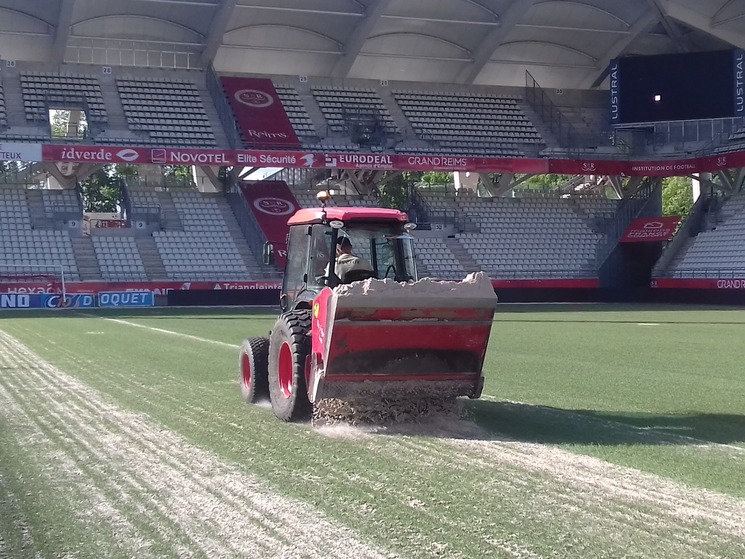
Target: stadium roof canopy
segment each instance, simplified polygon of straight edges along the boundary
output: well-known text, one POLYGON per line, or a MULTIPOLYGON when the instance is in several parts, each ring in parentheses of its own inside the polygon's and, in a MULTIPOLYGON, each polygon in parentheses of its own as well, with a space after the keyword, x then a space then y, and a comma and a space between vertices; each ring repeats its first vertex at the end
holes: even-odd
POLYGON ((0 59, 6 60, 153 67, 203 68, 212 63, 218 72, 378 79, 382 80, 522 86, 527 69, 543 87, 573 88, 603 87, 609 60, 622 55, 655 54, 745 48, 745 0, 0 0, 0 59))

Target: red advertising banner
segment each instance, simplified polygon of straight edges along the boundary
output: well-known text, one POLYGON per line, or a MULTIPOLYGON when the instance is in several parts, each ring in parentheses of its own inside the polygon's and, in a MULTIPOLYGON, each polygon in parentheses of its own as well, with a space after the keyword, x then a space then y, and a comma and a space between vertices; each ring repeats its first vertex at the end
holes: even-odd
POLYGON ((300 148, 301 146, 290 121, 270 79, 238 77, 221 77, 221 81, 236 120, 247 144, 255 147, 272 146, 292 148, 300 148))
POLYGON ((659 217, 637 218, 631 223, 619 241, 622 243, 647 242, 654 242, 667 241, 672 237, 681 218, 678 216, 666 216, 664 217, 659 217))
POLYGON ((43 161, 113 164, 118 163, 176 165, 273 167, 421 171, 457 171, 544 174, 578 174, 633 176, 676 176, 732 168, 745 167, 745 152, 734 152, 723 155, 667 161, 589 160, 480 157, 421 154, 415 155, 392 154, 316 152, 297 150, 241 150, 158 148, 112 146, 93 146, 45 144, 41 146, 43 161))
MULTIPOLYGON (((281 279, 276 281, 254 281, 232 282, 204 281, 187 282, 171 281, 149 282, 68 282, 65 286, 67 294, 92 294, 97 295, 102 292, 116 291, 123 292, 150 292, 156 295, 164 295, 170 291, 187 290, 280 290, 282 285, 281 279)), ((599 280, 595 278, 576 279, 492 280, 492 284, 495 289, 538 288, 590 289, 599 287, 599 280)), ((49 282, 18 281, 16 282, 0 283, 0 294, 61 294, 61 284, 49 282)), ((669 281, 678 281, 711 282, 710 288, 720 288, 745 289, 745 279, 741 280, 655 280, 660 282, 669 281), (739 282, 736 287, 732 285, 717 287, 715 282, 739 282)), ((652 287, 666 287, 666 285, 656 285, 652 287)), ((698 284, 689 287, 703 287, 698 284)))
POLYGON ((717 279, 713 278, 658 278, 652 279, 650 287, 658 289, 696 289, 719 290, 741 290, 745 291, 745 277, 740 279, 736 278, 721 278, 717 279))
POLYGON ((280 268, 284 268, 287 252, 287 236, 289 232, 288 220, 300 207, 285 181, 262 181, 255 183, 241 183, 240 187, 249 207, 267 240, 274 245, 276 263, 280 268))
POLYGON ((553 174, 584 175, 629 175, 629 162, 616 160, 580 160, 554 159, 549 161, 549 173, 553 174))
MULTIPOLYGON (((85 293, 92 294, 109 291, 147 291, 159 295, 165 294, 170 291, 181 290, 272 290, 281 288, 281 281, 253 281, 235 282, 203 281, 189 282, 167 281, 159 282, 66 282, 65 287, 67 294, 85 293)), ((20 281, 18 282, 0 283, 0 293, 23 293, 28 294, 61 293, 61 283, 46 282, 20 281)))

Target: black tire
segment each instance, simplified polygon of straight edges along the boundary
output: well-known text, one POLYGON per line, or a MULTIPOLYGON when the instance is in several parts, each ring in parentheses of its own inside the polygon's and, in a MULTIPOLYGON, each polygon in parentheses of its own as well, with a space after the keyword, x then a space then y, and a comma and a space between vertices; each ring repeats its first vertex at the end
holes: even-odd
POLYGON ((309 336, 311 317, 309 309, 287 312, 278 318, 270 334, 269 369, 269 393, 273 411, 278 418, 284 421, 301 421, 309 418, 312 410, 307 394, 305 371, 306 359, 310 352, 311 345, 309 336))
POLYGON ((248 403, 252 404, 269 396, 268 383, 268 369, 269 339, 261 337, 252 337, 243 341, 239 356, 239 383, 242 397, 248 403))

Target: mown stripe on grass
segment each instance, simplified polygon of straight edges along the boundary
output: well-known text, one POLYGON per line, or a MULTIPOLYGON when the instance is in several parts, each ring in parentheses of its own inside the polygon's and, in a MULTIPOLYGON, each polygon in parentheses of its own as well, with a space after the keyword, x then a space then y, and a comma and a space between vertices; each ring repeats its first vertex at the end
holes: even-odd
POLYGON ((652 427, 640 427, 626 423, 611 420, 569 410, 501 399, 484 394, 481 399, 492 402, 498 402, 505 407, 514 407, 515 411, 523 413, 529 410, 530 415, 542 417, 550 421, 553 426, 564 424, 568 430, 578 427, 600 429, 622 433, 629 443, 650 444, 688 445, 710 450, 718 450, 726 453, 728 457, 737 460, 745 459, 745 447, 725 443, 721 443, 677 433, 672 433, 652 427))
MULTIPOLYGON (((507 404, 514 404, 524 408, 529 406, 539 413, 554 417, 557 421, 583 423, 587 425, 603 426, 608 429, 630 433, 641 443, 652 442, 656 444, 691 444, 703 447, 717 449, 726 449, 745 456, 745 448, 725 443, 719 443, 689 436, 666 432, 650 427, 643 428, 625 423, 590 417, 584 414, 574 413, 568 410, 555 410, 547 407, 518 402, 512 402, 506 401, 507 404)), ((95 317, 109 321, 195 341, 236 349, 241 346, 170 330, 153 327, 121 319, 106 317, 95 317)), ((488 394, 483 394, 482 399, 487 401, 500 402, 505 401, 488 394)))
MULTIPOLYGON (((273 479, 295 480, 305 496, 320 495, 334 507, 352 509, 359 526, 380 523, 380 511, 406 521, 381 534, 387 541, 396 540, 413 556, 422 557, 621 557, 745 557, 742 539, 713 531, 706 521, 682 521, 664 514, 656 521, 657 508, 646 504, 636 507, 598 488, 588 496, 553 473, 533 472, 504 458, 496 459, 486 452, 467 452, 450 441, 472 441, 496 446, 495 455, 508 453, 498 445, 505 442, 464 423, 436 432, 407 433, 390 430, 388 436, 360 434, 347 445, 334 445, 332 454, 301 427, 277 423, 277 428, 239 431, 228 427, 236 416, 226 409, 224 387, 211 384, 200 385, 198 397, 185 397, 186 378, 182 380, 181 391, 163 392, 160 382, 163 372, 156 368, 142 374, 149 362, 147 354, 131 361, 129 370, 86 360, 78 348, 55 344, 55 351, 65 351, 65 361, 76 363, 107 392, 133 395, 153 403, 143 408, 156 414, 161 409, 177 410, 178 418, 173 427, 186 423, 196 426, 198 438, 221 437, 233 442, 241 439, 250 455, 245 461, 273 470, 273 479), (302 448, 302 459, 290 469, 292 449, 302 448), (400 511, 412 511, 408 518, 400 511), (361 465, 354 457, 363 456, 361 465)), ((246 410, 254 420, 262 413, 246 410)), ((571 469, 571 452, 563 466, 571 469)), ((639 472, 628 469, 631 478, 639 472)))
MULTIPOLYGON (((418 426, 402 427, 397 432, 404 437, 391 436, 397 447, 389 451, 396 455, 413 454, 422 457, 436 457, 435 468, 450 462, 475 470, 482 470, 484 474, 478 489, 484 500, 510 498, 525 492, 525 503, 532 503, 533 511, 544 510, 548 526, 561 517, 578 531, 567 530, 567 534, 580 532, 597 537, 595 545, 613 556, 613 549, 622 550, 627 545, 629 553, 658 557, 732 557, 745 555, 745 502, 722 494, 689 488, 657 476, 618 466, 593 458, 574 454, 551 446, 500 439, 473 426, 470 435, 464 422, 448 420, 425 427, 418 426)), ((388 430, 387 436, 396 434, 388 430)), ((577 550, 577 556, 585 556, 577 550)))
POLYGON ((125 411, 107 402, 95 391, 45 362, 7 334, 0 332, 0 359, 4 367, 1 389, 4 399, 15 401, 16 405, 6 406, 0 414, 31 431, 30 437, 23 438, 24 452, 54 449, 59 468, 45 472, 52 483, 70 488, 79 496, 93 493, 93 498, 77 504, 93 506, 95 513, 123 528, 117 532, 127 556, 159 556, 164 545, 179 556, 299 556, 313 558, 344 557, 383 558, 391 555, 359 540, 351 530, 331 523, 310 506, 278 495, 243 473, 188 443, 171 432, 152 424, 146 417, 125 411), (153 523, 153 532, 138 531, 135 522, 140 513, 153 523), (154 542, 160 551, 153 553, 147 547, 154 542))

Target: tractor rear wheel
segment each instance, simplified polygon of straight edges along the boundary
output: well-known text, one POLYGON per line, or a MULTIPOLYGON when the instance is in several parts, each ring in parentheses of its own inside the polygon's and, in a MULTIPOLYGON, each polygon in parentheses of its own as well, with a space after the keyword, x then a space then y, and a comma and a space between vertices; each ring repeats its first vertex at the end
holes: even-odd
POLYGON ((268 385, 268 367, 269 339, 261 337, 252 337, 243 341, 239 356, 239 383, 242 397, 248 403, 255 403, 260 400, 267 398, 269 394, 268 385))
POLYGON ((308 397, 305 373, 306 360, 310 352, 310 333, 311 316, 309 310, 299 310, 286 313, 278 318, 270 334, 269 362, 269 392, 273 411, 278 418, 284 421, 297 421, 309 418, 312 410, 308 397))

